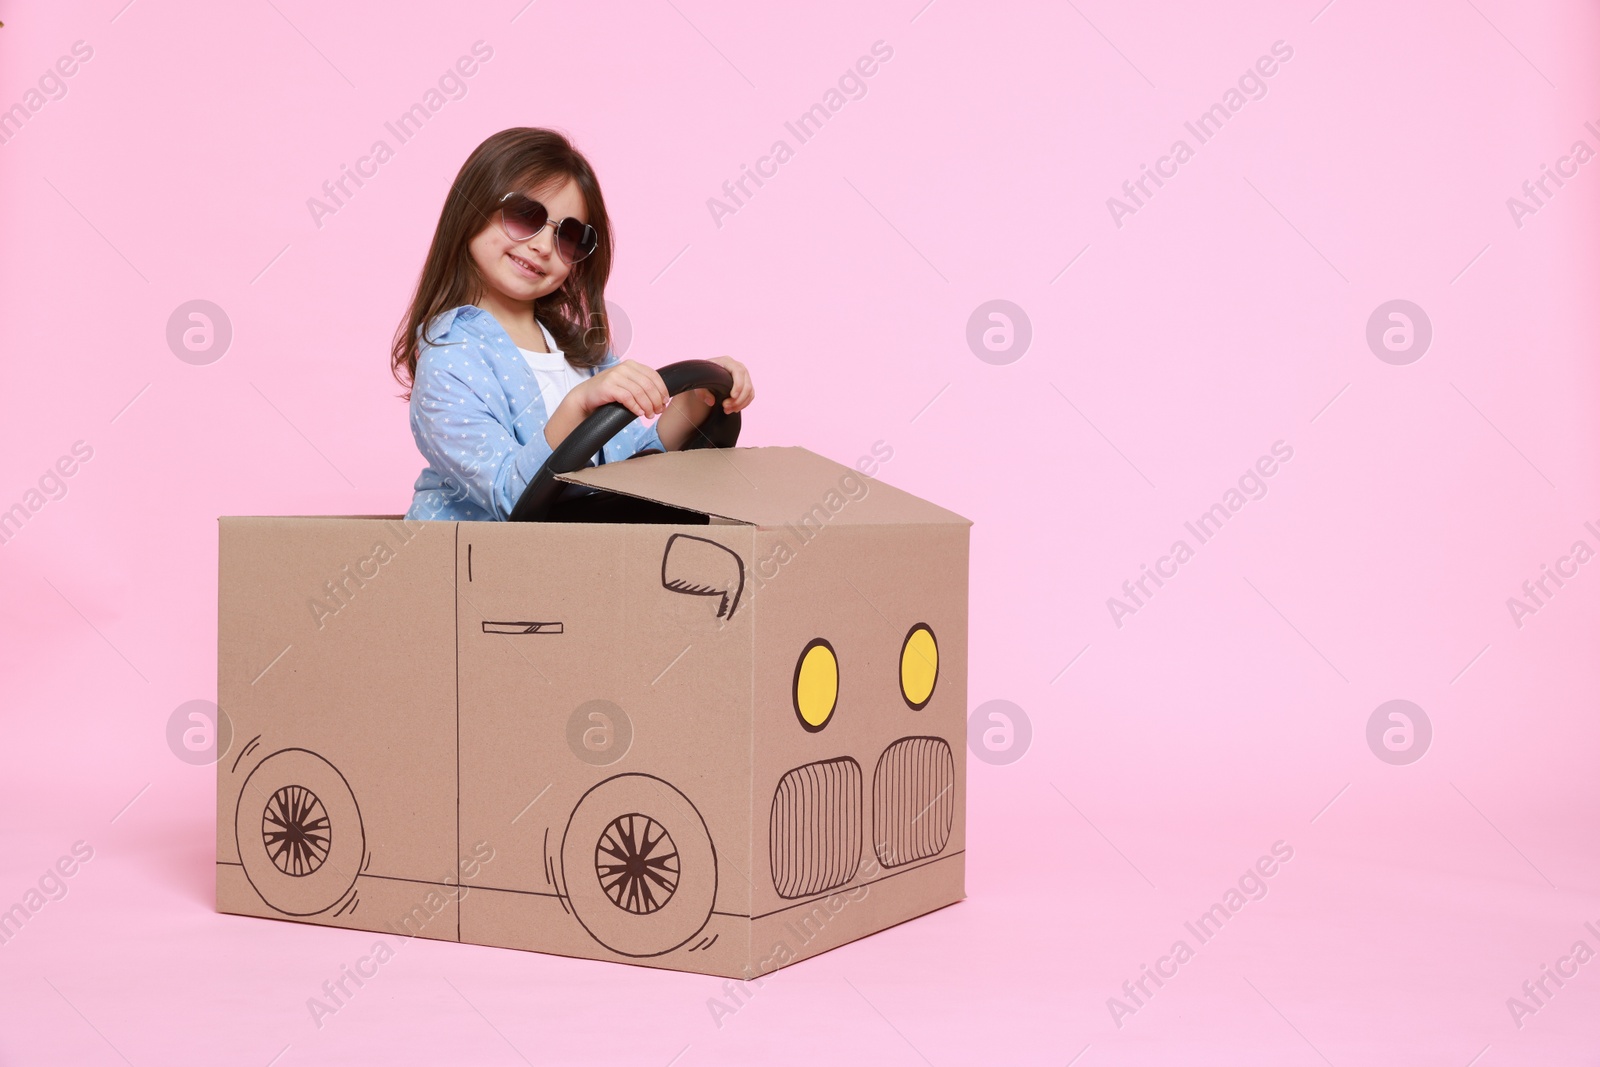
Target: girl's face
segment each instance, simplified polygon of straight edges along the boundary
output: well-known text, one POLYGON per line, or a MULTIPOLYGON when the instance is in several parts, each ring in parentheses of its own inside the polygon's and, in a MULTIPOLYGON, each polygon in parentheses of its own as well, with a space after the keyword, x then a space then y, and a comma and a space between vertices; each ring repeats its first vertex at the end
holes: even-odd
POLYGON ((497 212, 469 244, 469 251, 489 291, 480 295, 480 302, 526 305, 560 288, 573 269, 555 252, 554 223, 565 217, 574 217, 587 224, 585 205, 577 183, 566 177, 559 186, 528 191, 527 195, 545 205, 551 222, 526 241, 514 242, 508 237, 497 212))

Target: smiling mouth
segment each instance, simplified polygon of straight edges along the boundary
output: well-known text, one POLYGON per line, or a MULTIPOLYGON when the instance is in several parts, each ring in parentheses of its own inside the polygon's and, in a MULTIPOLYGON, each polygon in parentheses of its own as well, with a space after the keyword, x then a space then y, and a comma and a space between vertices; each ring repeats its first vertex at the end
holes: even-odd
POLYGON ((508 256, 518 268, 522 272, 534 277, 542 277, 548 273, 531 262, 513 254, 507 253, 508 256))

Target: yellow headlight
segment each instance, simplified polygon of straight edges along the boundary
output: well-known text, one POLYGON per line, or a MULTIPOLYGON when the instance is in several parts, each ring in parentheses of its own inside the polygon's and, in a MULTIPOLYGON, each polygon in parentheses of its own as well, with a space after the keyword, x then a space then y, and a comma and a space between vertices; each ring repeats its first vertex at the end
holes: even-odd
POLYGON ((908 632, 902 647, 900 669, 902 695, 913 710, 921 710, 931 698, 936 683, 938 670, 938 652, 936 640, 930 628, 925 623, 919 623, 908 632))
POLYGON ((810 731, 821 730, 830 719, 837 702, 839 687, 839 672, 837 658, 831 645, 825 639, 817 638, 808 643, 802 652, 796 667, 793 696, 796 712, 803 726, 810 731))

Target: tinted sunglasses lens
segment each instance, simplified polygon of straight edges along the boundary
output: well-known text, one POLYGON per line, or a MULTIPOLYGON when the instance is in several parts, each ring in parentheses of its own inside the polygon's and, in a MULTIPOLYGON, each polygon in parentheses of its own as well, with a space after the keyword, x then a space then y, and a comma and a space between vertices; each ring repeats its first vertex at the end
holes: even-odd
POLYGON ((594 228, 570 217, 562 221, 557 231, 558 250, 564 260, 569 263, 574 263, 585 258, 595 250, 597 238, 594 228))
POLYGON ((505 203, 502 209, 502 224, 508 236, 515 241, 528 240, 544 226, 548 216, 545 207, 538 202, 524 198, 513 198, 505 203))

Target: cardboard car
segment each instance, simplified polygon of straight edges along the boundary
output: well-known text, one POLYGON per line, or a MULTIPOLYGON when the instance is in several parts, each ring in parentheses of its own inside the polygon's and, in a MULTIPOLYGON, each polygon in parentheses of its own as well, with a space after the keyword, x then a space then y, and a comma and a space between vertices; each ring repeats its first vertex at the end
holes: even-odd
POLYGON ((220 520, 218 699, 235 739, 217 766, 217 909, 226 912, 749 978, 952 903, 964 897, 968 519, 801 448, 706 448, 574 470, 553 479, 608 512, 605 521, 419 522, 389 517, 225 517, 220 520), (629 521, 614 509, 639 500, 645 521, 629 521))

